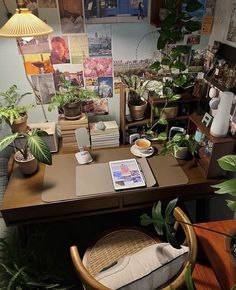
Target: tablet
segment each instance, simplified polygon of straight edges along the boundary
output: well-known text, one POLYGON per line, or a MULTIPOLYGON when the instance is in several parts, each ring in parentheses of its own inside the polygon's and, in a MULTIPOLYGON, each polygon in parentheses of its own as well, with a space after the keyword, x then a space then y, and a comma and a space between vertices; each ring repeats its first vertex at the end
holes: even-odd
POLYGON ((139 165, 136 160, 137 159, 128 159, 124 160, 112 161, 109 162, 109 166, 112 178, 113 185, 115 190, 119 190, 128 189, 132 188, 143 187, 146 185, 143 173, 139 165))

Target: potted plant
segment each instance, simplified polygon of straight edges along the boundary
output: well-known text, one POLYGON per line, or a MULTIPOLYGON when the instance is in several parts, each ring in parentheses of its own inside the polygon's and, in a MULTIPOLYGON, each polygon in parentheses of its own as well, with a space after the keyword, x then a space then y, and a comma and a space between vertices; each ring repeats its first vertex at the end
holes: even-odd
POLYGON ((134 75, 128 76, 124 74, 120 74, 121 79, 124 84, 128 89, 128 104, 130 112, 131 118, 134 120, 142 120, 144 117, 145 111, 147 107, 147 103, 148 93, 150 92, 154 92, 158 95, 162 94, 162 90, 163 86, 161 82, 156 80, 147 80, 143 79, 136 75, 134 75))
POLYGON ((0 92, 1 101, 0 106, 0 119, 5 119, 7 123, 11 126, 12 132, 23 132, 27 131, 27 120, 28 116, 27 114, 27 110, 33 107, 34 107, 35 104, 30 104, 26 106, 21 106, 20 103, 22 99, 26 96, 32 94, 29 92, 21 94, 18 89, 16 85, 12 85, 4 92, 0 92))
POLYGON ((24 174, 32 174, 36 172, 38 168, 38 161, 50 165, 52 164, 51 152, 47 145, 41 137, 48 134, 44 131, 33 129, 32 131, 24 132, 17 132, 10 135, 4 137, 0 139, 0 151, 4 150, 7 146, 12 144, 16 151, 14 157, 19 166, 21 170, 24 174))
POLYGON ((188 159, 191 153, 191 155, 193 155, 195 151, 197 146, 197 142, 195 139, 194 135, 192 135, 181 133, 176 133, 169 141, 168 140, 162 149, 161 147, 160 154, 161 155, 173 154, 175 158, 182 159, 188 159))
POLYGON ((59 90, 52 99, 49 105, 48 110, 51 111, 56 108, 62 108, 66 119, 70 119, 72 120, 79 119, 81 115, 81 101, 84 100, 96 99, 97 97, 96 93, 94 91, 83 89, 77 86, 71 84, 71 81, 68 79, 62 74, 60 78, 60 84, 59 90))

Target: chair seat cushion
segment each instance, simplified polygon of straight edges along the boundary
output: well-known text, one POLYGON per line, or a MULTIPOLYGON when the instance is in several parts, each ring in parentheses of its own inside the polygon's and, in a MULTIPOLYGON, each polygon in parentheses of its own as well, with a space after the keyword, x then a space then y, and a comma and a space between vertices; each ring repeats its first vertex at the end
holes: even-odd
POLYGON ((123 257, 113 264, 100 272, 95 278, 102 284, 112 289, 137 290, 148 290, 155 289, 165 284, 180 271, 188 255, 188 247, 182 246, 182 249, 175 249, 168 243, 159 243, 144 248, 135 254, 123 257))

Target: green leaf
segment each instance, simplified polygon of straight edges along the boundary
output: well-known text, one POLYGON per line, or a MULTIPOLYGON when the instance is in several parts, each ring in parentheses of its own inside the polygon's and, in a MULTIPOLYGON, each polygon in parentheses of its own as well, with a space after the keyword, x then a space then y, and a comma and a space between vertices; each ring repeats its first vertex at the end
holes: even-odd
POLYGON ((6 136, 0 139, 0 153, 3 150, 9 145, 18 137, 18 133, 14 133, 14 134, 6 136))
POLYGON ((225 170, 228 171, 236 172, 236 155, 226 155, 217 160, 220 167, 225 170))
POLYGON ((181 95, 177 94, 170 96, 168 99, 169 102, 173 102, 181 98, 181 95))
POLYGON ((197 31, 201 29, 201 22, 197 21, 187 21, 189 22, 185 23, 185 28, 188 32, 192 32, 197 31))
POLYGON ((185 12, 181 12, 179 17, 181 17, 179 18, 183 21, 187 21, 191 19, 192 17, 192 16, 185 12))
POLYGON ((160 118, 157 123, 161 125, 167 125, 167 120, 164 118, 160 118))
POLYGON ((175 237, 174 230, 170 225, 166 224, 165 223, 165 227, 167 240, 171 245, 173 247, 177 249, 180 249, 181 248, 181 244, 179 242, 175 237))
POLYGON ((201 8, 202 6, 203 5, 199 2, 195 0, 193 1, 189 1, 186 6, 185 9, 187 12, 193 12, 201 8))
POLYGON ((186 83, 187 79, 187 76, 183 74, 180 74, 177 79, 174 80, 174 84, 177 86, 182 86, 186 83))
POLYGON ((161 132, 158 136, 157 140, 159 141, 163 141, 167 140, 167 133, 165 132, 161 132))
POLYGON ((236 212, 236 201, 228 200, 226 200, 227 204, 228 207, 234 212, 236 212))
POLYGON ((32 154, 37 160, 46 164, 50 165, 52 164, 52 160, 50 150, 46 143, 44 141, 40 136, 36 135, 25 135, 25 137, 26 137, 29 149, 32 154))
POLYGON ((186 65, 182 62, 178 61, 175 61, 171 66, 171 68, 178 69, 181 71, 184 71, 186 69, 186 65))
POLYGON ((149 225, 153 223, 153 220, 146 214, 144 214, 140 216, 141 225, 144 226, 145 226, 149 225))
POLYGON ((160 34, 160 35, 157 42, 157 49, 160 50, 164 48, 168 41, 168 39, 162 34, 160 34))
POLYGON ((191 47, 186 45, 180 45, 174 48, 173 49, 172 51, 181 55, 186 55, 190 53, 191 47))
POLYGON ((236 196, 236 178, 232 179, 231 179, 215 185, 212 185, 213 188, 218 188, 218 190, 214 192, 216 193, 219 194, 227 194, 227 193, 233 196, 236 196))
POLYGON ((154 62, 154 63, 150 65, 150 69, 152 69, 157 70, 157 71, 161 69, 161 66, 159 61, 158 61, 154 62))
POLYGON ((159 201, 155 206, 155 203, 152 209, 152 218, 154 223, 154 227, 156 231, 159 235, 163 235, 164 218, 163 218, 161 210, 161 201, 159 201))
POLYGON ((176 206, 176 204, 178 200, 178 198, 171 200, 167 205, 165 211, 165 216, 167 216, 171 215, 173 211, 176 206))
POLYGON ((162 27, 166 28, 164 29, 172 28, 174 25, 176 21, 177 17, 175 13, 172 12, 168 15, 167 16, 162 23, 162 27))
POLYGON ((171 65, 172 62, 169 57, 163 57, 162 61, 161 62, 162 65, 167 65, 167 66, 171 65))

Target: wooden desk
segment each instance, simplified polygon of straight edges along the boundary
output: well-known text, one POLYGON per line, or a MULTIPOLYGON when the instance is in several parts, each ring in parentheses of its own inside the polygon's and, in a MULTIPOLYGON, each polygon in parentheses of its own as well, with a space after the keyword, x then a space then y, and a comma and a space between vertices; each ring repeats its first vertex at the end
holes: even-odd
MULTIPOLYGON (((52 219, 67 218, 78 216, 129 210, 139 208, 143 208, 148 206, 152 206, 154 202, 160 199, 165 200, 170 200, 177 197, 186 200, 193 200, 211 196, 214 190, 211 185, 220 181, 212 180, 206 180, 199 170, 194 160, 189 161, 181 161, 180 163, 189 180, 188 184, 161 188, 157 186, 147 188, 117 192, 111 195, 104 196, 101 194, 92 198, 80 200, 67 200, 50 203, 46 203, 42 201, 41 197, 45 166, 44 164, 40 164, 39 171, 33 176, 24 177, 17 167, 15 167, 12 174, 6 191, 1 209, 2 215, 7 225, 25 224, 52 219)), ((105 149, 92 151, 92 156, 96 158, 96 162, 106 162, 109 160, 116 160, 116 157, 122 148, 105 149)), ((130 151, 128 147, 124 158, 134 158, 130 151)), ((167 176, 170 173, 166 172, 167 176)))
MULTIPOLYGON (((199 249, 198 251, 199 255, 205 255, 207 258, 213 270, 222 290, 228 290, 235 286, 236 286, 236 259, 234 263, 231 261, 226 249, 226 243, 225 236, 205 230, 197 228, 195 230, 197 236, 199 249)), ((234 229, 236 233, 236 220, 227 220, 223 221, 218 221, 214 222, 202 223, 198 224, 198 225, 211 229, 226 233, 228 233, 234 229)))

